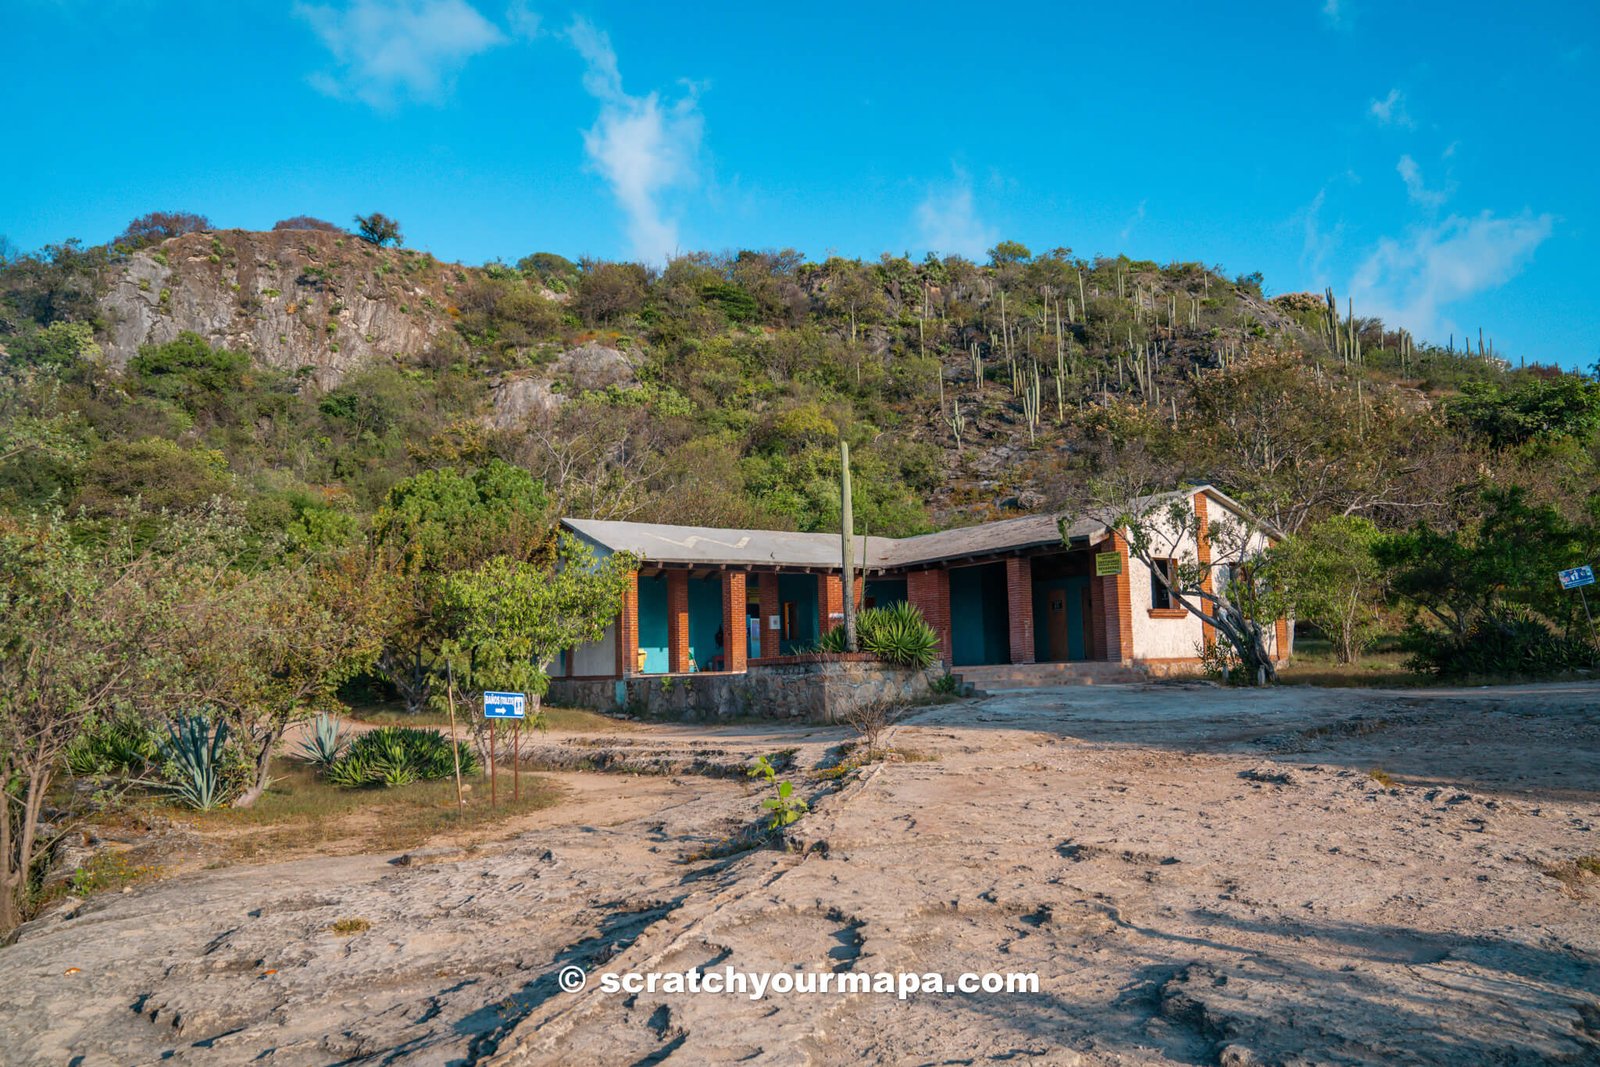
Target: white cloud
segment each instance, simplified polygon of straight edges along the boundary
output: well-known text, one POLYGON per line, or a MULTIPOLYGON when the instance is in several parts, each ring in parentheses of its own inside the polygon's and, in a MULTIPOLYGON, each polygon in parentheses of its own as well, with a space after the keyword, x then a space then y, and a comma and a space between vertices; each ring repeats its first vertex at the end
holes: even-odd
POLYGON ((1326 263, 1329 256, 1338 246, 1342 233, 1342 222, 1329 231, 1323 229, 1321 215, 1326 202, 1328 189, 1324 185, 1303 212, 1303 242, 1300 263, 1302 268, 1319 285, 1327 283, 1326 263))
POLYGON ((975 260, 981 259, 998 241, 998 231, 978 219, 974 204, 971 180, 965 172, 957 170, 953 184, 930 189, 914 211, 919 245, 929 251, 944 255, 959 255, 975 260))
POLYGON ((1407 129, 1415 128, 1415 122, 1407 111, 1405 95, 1397 88, 1392 88, 1383 100, 1374 99, 1370 102, 1368 112, 1380 125, 1391 125, 1407 129))
POLYGON ((354 0, 342 7, 295 4, 295 15, 308 23, 333 56, 337 70, 314 75, 310 81, 320 91, 338 98, 355 98, 380 109, 394 106, 402 97, 434 103, 446 97, 456 75, 470 58, 505 41, 503 33, 464 0, 354 0))
POLYGON ((584 87, 602 106, 596 122, 583 136, 588 160, 609 184, 627 219, 627 231, 633 256, 648 262, 662 263, 678 250, 678 228, 662 199, 672 189, 692 185, 699 179, 697 161, 703 127, 693 85, 677 103, 665 103, 656 91, 640 98, 624 92, 616 55, 607 35, 579 17, 570 26, 566 35, 585 61, 584 87))
POLYGON ((1334 26, 1341 26, 1346 16, 1343 6, 1342 0, 1325 0, 1322 6, 1322 14, 1329 23, 1334 26))
POLYGON ((1441 189, 1429 189, 1423 179, 1420 167, 1408 153, 1400 157, 1396 169, 1406 187, 1408 196, 1413 202, 1428 208, 1438 208, 1446 202, 1455 190, 1452 182, 1441 189))
POLYGON ((526 40, 533 40, 543 35, 542 17, 530 7, 526 0, 514 0, 507 9, 506 16, 507 24, 513 36, 526 40))
POLYGON ((1141 200, 1133 216, 1131 216, 1120 232, 1119 236, 1122 241, 1127 241, 1138 224, 1145 218, 1147 201, 1141 200))
POLYGON ((1485 212, 1472 218, 1452 215, 1435 225, 1416 227, 1401 238, 1384 238, 1358 267, 1350 286, 1358 315, 1379 315, 1390 323, 1403 325, 1422 336, 1437 336, 1451 326, 1443 312, 1452 303, 1500 285, 1515 277, 1552 232, 1554 220, 1549 214, 1501 217, 1485 212))

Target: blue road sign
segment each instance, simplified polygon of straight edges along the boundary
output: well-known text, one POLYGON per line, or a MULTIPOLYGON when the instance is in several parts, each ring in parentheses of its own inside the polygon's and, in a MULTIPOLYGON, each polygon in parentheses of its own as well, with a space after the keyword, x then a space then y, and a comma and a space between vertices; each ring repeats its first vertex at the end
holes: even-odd
POLYGON ((484 692, 484 716, 488 719, 511 719, 520 720, 525 718, 526 696, 522 693, 484 692))
POLYGON ((1577 567, 1560 571, 1558 575, 1563 590, 1569 590, 1595 584, 1595 577, 1591 566, 1584 565, 1577 567))

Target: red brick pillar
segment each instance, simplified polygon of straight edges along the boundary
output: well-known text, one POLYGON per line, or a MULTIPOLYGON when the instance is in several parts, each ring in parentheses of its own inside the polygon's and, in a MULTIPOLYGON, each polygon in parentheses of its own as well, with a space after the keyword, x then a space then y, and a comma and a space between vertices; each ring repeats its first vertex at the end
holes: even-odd
POLYGON ((1005 560, 1010 664, 1030 664, 1036 661, 1032 588, 1032 561, 1029 557, 1012 556, 1005 560))
POLYGON ((622 677, 636 673, 639 642, 638 611, 638 575, 636 570, 628 575, 624 588, 621 610, 619 614, 616 635, 617 661, 617 676, 622 677))
POLYGON ((666 571, 667 594, 669 672, 682 673, 689 670, 690 657, 688 595, 688 572, 683 570, 666 571))
POLYGON ((843 588, 841 576, 829 574, 818 575, 818 595, 819 629, 821 634, 825 634, 833 628, 843 623, 843 588))
POLYGON ((1274 621, 1274 630, 1275 646, 1271 652, 1276 663, 1285 663, 1290 659, 1289 644, 1289 625, 1286 617, 1280 617, 1274 621))
POLYGON ((939 655, 946 669, 951 668, 953 659, 950 617, 950 602, 948 572, 942 568, 913 571, 907 575, 907 601, 918 609, 926 620, 939 636, 939 655))
POLYGON ((1119 534, 1115 534, 1110 545, 1102 545, 1102 555, 1114 550, 1121 558, 1121 572, 1114 577, 1097 577, 1092 580, 1099 595, 1096 606, 1097 618, 1096 651, 1103 650, 1102 658, 1108 661, 1126 663, 1131 661, 1133 653, 1131 596, 1129 581, 1129 559, 1126 540, 1119 534))
POLYGON ((723 654, 725 671, 742 672, 747 669, 747 621, 746 575, 741 571, 725 570, 723 574, 722 601, 724 640, 723 654))
POLYGON ((864 576, 859 575, 855 578, 854 585, 854 606, 858 612, 861 608, 864 596, 864 576))
POLYGON ((760 647, 758 654, 762 657, 775 657, 781 654, 781 631, 771 627, 772 619, 780 615, 779 576, 775 573, 765 573, 760 575, 758 592, 761 630, 760 647))
MULTIPOLYGON (((1209 595, 1215 591, 1210 566, 1212 560, 1209 541, 1208 519, 1208 502, 1205 493, 1196 493, 1193 499, 1193 505, 1197 520, 1197 561, 1202 568, 1201 590, 1209 595)), ((1203 621, 1202 626, 1203 643, 1208 648, 1213 645, 1215 638, 1214 630, 1211 624, 1203 621)), ((1202 601, 1200 606, 1204 616, 1209 617, 1213 610, 1210 604, 1202 601)))

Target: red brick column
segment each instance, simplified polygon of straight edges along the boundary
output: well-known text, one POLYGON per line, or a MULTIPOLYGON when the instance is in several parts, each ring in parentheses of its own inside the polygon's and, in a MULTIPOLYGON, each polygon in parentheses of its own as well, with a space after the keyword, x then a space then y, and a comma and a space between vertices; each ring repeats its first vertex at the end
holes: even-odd
POLYGON ((742 672, 747 669, 747 642, 746 576, 742 571, 727 570, 723 571, 722 604, 724 639, 723 657, 725 671, 742 672))
POLYGON ((1289 649, 1289 641, 1288 622, 1286 618, 1280 617, 1274 621, 1274 634, 1276 643, 1273 652, 1273 657, 1277 663, 1287 662, 1290 658, 1289 649))
POLYGON ((1005 565, 1007 596, 1009 651, 1011 664, 1029 664, 1035 662, 1035 644, 1032 587, 1032 560, 1027 557, 1014 556, 1006 558, 1005 565))
MULTIPOLYGON (((1208 529, 1208 499, 1203 491, 1194 496, 1193 505, 1197 520, 1197 560, 1202 568, 1201 590, 1209 595, 1214 592, 1212 573, 1209 566, 1212 561, 1208 529)), ((1215 641, 1214 628, 1207 622, 1202 622, 1203 644, 1209 648, 1215 641)), ((1204 615, 1208 617, 1212 614, 1212 605, 1202 602, 1201 609, 1204 615)))
POLYGON ((939 636, 939 655, 946 669, 951 668, 953 656, 950 617, 950 605, 948 571, 941 568, 913 571, 907 575, 907 601, 917 608, 939 636))
POLYGON ((765 573, 760 576, 760 582, 758 592, 761 617, 761 632, 759 655, 763 657, 774 657, 780 655, 781 630, 770 628, 771 619, 780 614, 779 577, 776 573, 765 573))
MULTIPOLYGON (((1097 629, 1095 647, 1101 658, 1113 662, 1129 662, 1133 653, 1131 595, 1129 581, 1129 559, 1126 540, 1118 533, 1112 540, 1115 551, 1121 558, 1121 571, 1116 577, 1095 577, 1092 581, 1098 596, 1095 606, 1097 629)), ((1102 544, 1102 553, 1109 547, 1102 544)))
POLYGON ((843 594, 842 577, 838 575, 824 574, 818 576, 818 595, 819 629, 821 634, 825 634, 834 627, 843 623, 843 594))
POLYGON ((669 672, 682 673, 689 670, 690 657, 688 595, 688 572, 683 570, 666 571, 667 594, 669 672))
POLYGON ((623 598, 616 631, 617 675, 621 677, 636 673, 639 643, 638 608, 638 574, 636 570, 629 574, 624 587, 623 598))

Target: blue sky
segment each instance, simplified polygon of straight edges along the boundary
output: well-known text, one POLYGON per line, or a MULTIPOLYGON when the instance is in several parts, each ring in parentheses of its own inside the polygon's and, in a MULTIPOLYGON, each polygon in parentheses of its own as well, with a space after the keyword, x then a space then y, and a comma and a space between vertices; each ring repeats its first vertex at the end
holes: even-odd
POLYGON ((220 226, 260 228, 299 212, 346 223, 356 211, 382 210, 401 219, 410 245, 471 263, 544 251, 659 261, 674 250, 796 246, 812 255, 957 252, 978 258, 1001 237, 1046 249, 1223 264, 1232 273, 1262 270, 1270 293, 1334 286, 1341 298, 1437 341, 1483 328, 1506 354, 1590 368, 1600 356, 1596 301, 1600 4, 1432 4, 1339 0, 1224 5, 908 4, 560 4, 526 0, 330 0, 302 3, 9 0, 0 16, 0 95, 10 103, 0 186, 0 232, 23 249, 73 236, 100 242, 149 209, 200 210, 220 226))

